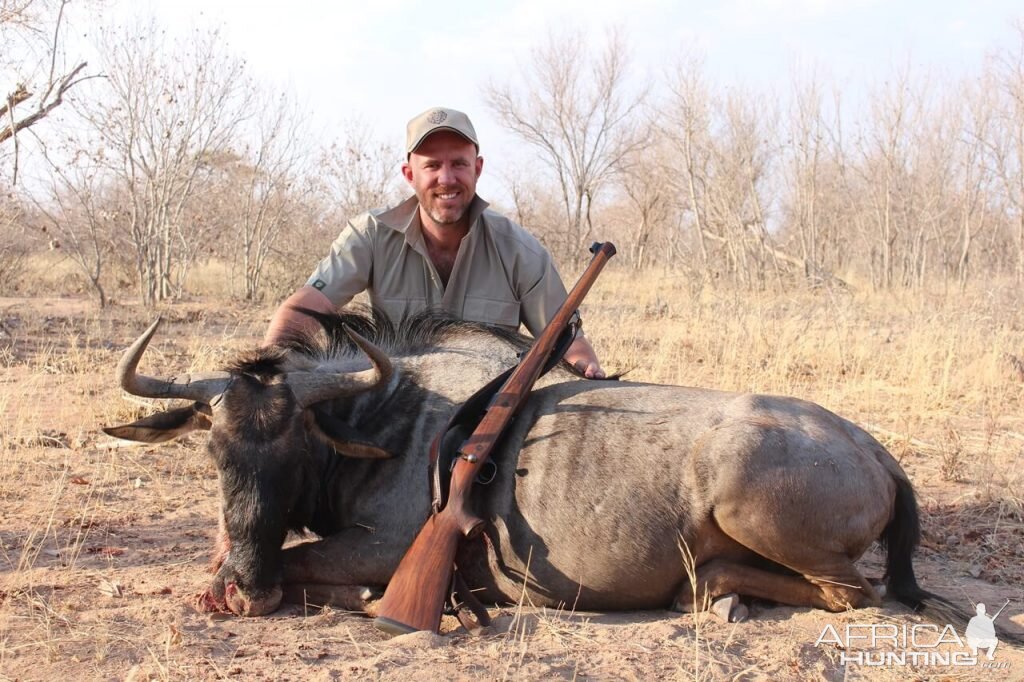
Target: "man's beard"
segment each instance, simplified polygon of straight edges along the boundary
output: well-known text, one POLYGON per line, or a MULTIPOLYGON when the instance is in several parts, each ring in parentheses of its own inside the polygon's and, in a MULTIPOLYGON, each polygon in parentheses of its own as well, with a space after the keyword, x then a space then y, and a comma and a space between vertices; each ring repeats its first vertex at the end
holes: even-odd
POLYGON ((465 206, 455 214, 449 211, 445 211, 445 216, 438 208, 432 208, 428 210, 428 214, 434 222, 440 225, 453 225, 458 223, 464 218, 468 211, 468 206, 465 206))
POLYGON ((461 206, 447 208, 443 208, 439 205, 441 201, 431 194, 432 202, 426 204, 427 213, 434 222, 440 225, 453 225, 458 223, 463 220, 467 213, 472 201, 467 201, 461 206))

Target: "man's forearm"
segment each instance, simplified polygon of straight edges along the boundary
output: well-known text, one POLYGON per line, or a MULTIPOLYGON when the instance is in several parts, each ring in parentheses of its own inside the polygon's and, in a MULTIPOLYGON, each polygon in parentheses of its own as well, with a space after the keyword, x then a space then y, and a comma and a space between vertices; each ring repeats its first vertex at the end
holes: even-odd
POLYGON ((298 306, 320 312, 329 313, 334 312, 335 306, 323 293, 313 287, 305 286, 295 292, 279 306, 272 317, 263 341, 264 346, 273 345, 289 335, 304 331, 315 331, 318 327, 317 322, 312 318, 295 310, 298 306))

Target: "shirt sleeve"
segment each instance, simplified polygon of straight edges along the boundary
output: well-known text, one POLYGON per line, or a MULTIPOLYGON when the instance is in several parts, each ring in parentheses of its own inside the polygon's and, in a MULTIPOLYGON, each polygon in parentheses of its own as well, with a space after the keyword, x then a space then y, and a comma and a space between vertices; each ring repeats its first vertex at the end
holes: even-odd
POLYGON ((357 229, 353 223, 349 221, 334 242, 328 254, 318 265, 308 280, 306 284, 321 291, 335 306, 340 307, 348 303, 357 294, 366 289, 372 276, 373 254, 372 240, 366 230, 357 229))
POLYGON ((549 253, 542 248, 542 255, 537 261, 539 277, 520 294, 520 318, 533 337, 538 337, 567 297, 567 292, 549 253))

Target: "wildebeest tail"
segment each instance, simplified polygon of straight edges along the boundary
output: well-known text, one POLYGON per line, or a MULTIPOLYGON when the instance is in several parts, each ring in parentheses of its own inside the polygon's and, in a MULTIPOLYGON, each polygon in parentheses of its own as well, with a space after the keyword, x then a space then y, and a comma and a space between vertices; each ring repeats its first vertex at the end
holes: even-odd
POLYGON ((897 488, 892 519, 883 531, 880 542, 887 553, 886 570, 885 578, 887 582, 888 592, 914 608, 921 606, 914 600, 927 594, 918 586, 912 564, 913 555, 920 541, 921 533, 919 511, 913 490, 909 482, 905 477, 897 476, 895 480, 897 488))
MULTIPOLYGON (((952 625, 959 633, 963 633, 972 615, 949 600, 923 589, 918 585, 913 569, 912 558, 921 538, 920 516, 913 488, 905 476, 894 476, 897 487, 893 518, 883 531, 880 542, 887 551, 886 576, 888 593, 930 621, 940 625, 952 625)), ((1000 641, 1010 641, 1019 644, 1024 643, 1024 638, 996 626, 1000 641)))
POLYGON ((937 623, 965 626, 969 617, 954 604, 944 598, 920 588, 917 582, 913 567, 913 555, 920 541, 921 533, 919 512, 915 495, 909 480, 904 476, 893 476, 897 486, 893 518, 883 531, 880 541, 887 552, 885 577, 888 593, 926 618, 937 623))

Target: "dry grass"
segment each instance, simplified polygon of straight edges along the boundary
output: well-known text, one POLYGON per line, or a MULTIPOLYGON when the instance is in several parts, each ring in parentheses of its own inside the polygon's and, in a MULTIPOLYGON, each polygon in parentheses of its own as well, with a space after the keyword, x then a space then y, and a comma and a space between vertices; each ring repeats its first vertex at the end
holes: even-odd
MULTIPOLYGON (((756 609, 754 623, 734 626, 691 615, 642 614, 608 615, 532 609, 528 603, 498 612, 496 633, 479 639, 456 633, 442 640, 386 640, 361 618, 329 610, 307 614, 300 608, 274 620, 210 620, 190 609, 190 595, 201 590, 216 511, 216 484, 199 436, 164 447, 108 448, 96 427, 132 419, 150 409, 144 401, 125 401, 111 377, 120 349, 150 321, 154 312, 123 304, 98 314, 87 301, 1 299, 0 313, 0 678, 47 679, 56 676, 147 679, 435 677, 677 679, 842 677, 843 672, 825 652, 808 648, 828 616, 800 610, 756 609)), ((926 533, 920 563, 936 588, 973 594, 989 585, 996 595, 1019 598, 1024 571, 1024 382, 1011 358, 1024 357, 1024 316, 1011 286, 993 284, 961 296, 832 290, 776 295, 714 290, 670 273, 609 270, 596 285, 583 311, 585 328, 609 371, 630 369, 630 379, 795 395, 815 401, 868 427, 907 467, 920 494, 926 533)), ((165 325, 146 358, 145 372, 159 374, 213 368, 261 335, 271 310, 192 301, 164 308, 165 325)), ((213 286, 219 275, 197 272, 213 286)))

